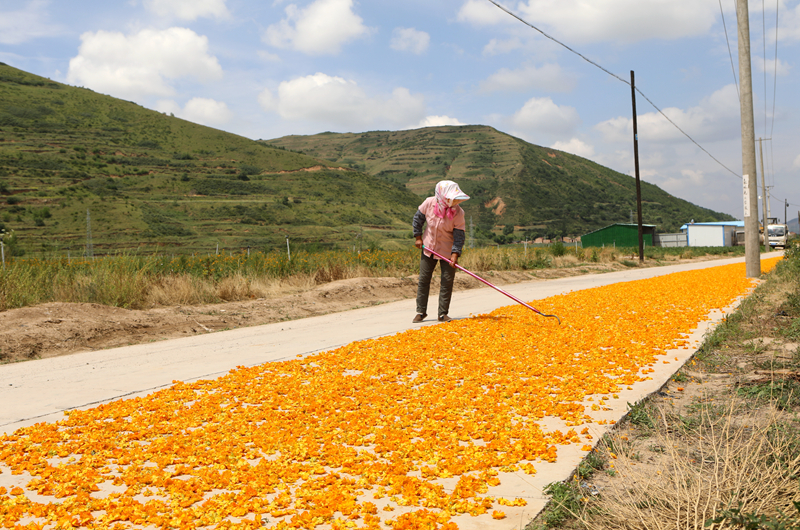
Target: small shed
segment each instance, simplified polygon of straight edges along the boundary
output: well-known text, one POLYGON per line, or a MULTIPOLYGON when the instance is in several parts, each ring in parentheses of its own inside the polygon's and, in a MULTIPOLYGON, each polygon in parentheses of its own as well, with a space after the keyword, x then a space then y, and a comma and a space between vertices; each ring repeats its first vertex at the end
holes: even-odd
POLYGON ((687 238, 688 247, 717 247, 732 246, 736 244, 737 240, 737 230, 743 229, 744 221, 734 221, 732 222, 722 222, 690 223, 682 226, 680 230, 685 231, 687 238))
MULTIPOLYGON (((621 247, 638 247, 638 224, 630 224, 616 223, 581 236, 581 240, 583 248, 590 247, 614 246, 621 247)), ((645 246, 653 246, 653 240, 656 226, 642 224, 643 235, 643 239, 645 246)))

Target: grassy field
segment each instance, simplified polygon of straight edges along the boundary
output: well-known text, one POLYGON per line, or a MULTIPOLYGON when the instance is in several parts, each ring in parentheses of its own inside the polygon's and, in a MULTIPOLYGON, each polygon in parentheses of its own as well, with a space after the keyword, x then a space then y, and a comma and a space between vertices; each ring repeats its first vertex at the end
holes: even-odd
MULTIPOLYGON (((418 274, 419 250, 409 248, 401 251, 367 250, 360 252, 338 251, 310 252, 306 251, 240 252, 235 254, 149 255, 128 253, 94 258, 64 257, 45 259, 11 258, 0 272, 0 310, 29 306, 49 302, 88 302, 135 309, 157 305, 208 303, 256 298, 261 284, 276 279, 302 278, 312 285, 345 278, 383 276, 405 276, 418 274)), ((587 264, 616 261, 630 267, 638 267, 637 250, 624 248, 584 249, 556 244, 548 247, 527 248, 510 246, 468 250, 460 261, 461 265, 475 272, 579 267, 587 264)), ((668 263, 680 257, 702 256, 706 254, 737 256, 743 254, 743 247, 720 248, 648 248, 646 255, 647 261, 668 263)))

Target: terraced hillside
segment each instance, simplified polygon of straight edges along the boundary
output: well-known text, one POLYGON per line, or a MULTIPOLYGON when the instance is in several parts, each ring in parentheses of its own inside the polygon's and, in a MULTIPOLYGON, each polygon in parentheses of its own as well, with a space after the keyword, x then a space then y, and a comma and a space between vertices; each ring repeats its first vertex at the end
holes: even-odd
POLYGON ((370 230, 381 234, 381 239, 408 237, 410 218, 419 201, 413 193, 352 169, 279 148, 146 109, 136 104, 54 82, 0 63, 0 227, 15 237, 6 236, 7 251, 36 255, 52 253, 79 255, 87 251, 89 228, 95 254, 122 249, 184 253, 266 249, 285 245, 285 238, 313 245, 349 245, 356 240, 369 242, 370 230))
MULTIPOLYGON (((363 171, 423 196, 430 194, 436 182, 444 178, 457 181, 475 200, 463 204, 468 213, 484 232, 496 231, 499 226, 514 227, 515 232, 530 235, 577 235, 617 222, 628 222, 635 208, 635 179, 578 156, 552 149, 536 146, 487 126, 446 126, 407 131, 378 131, 355 134, 324 133, 311 136, 288 136, 264 142, 271 145, 290 149, 363 171)), ((701 207, 670 195, 656 186, 642 182, 644 223, 656 224, 659 232, 675 231, 688 220, 733 220, 731 216, 701 207)))

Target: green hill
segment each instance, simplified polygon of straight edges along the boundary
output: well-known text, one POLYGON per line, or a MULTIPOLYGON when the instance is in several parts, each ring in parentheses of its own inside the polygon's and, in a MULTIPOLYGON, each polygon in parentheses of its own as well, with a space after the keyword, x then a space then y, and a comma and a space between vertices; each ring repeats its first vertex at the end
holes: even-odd
POLYGON ((285 244, 285 237, 317 245, 352 244, 363 230, 380 230, 382 237, 408 237, 410 217, 420 201, 413 193, 357 171, 301 154, 148 110, 135 104, 45 79, 0 63, 0 228, 15 234, 20 249, 32 255, 54 251, 82 255, 87 243, 87 209, 90 213, 92 242, 96 254, 122 249, 187 253, 252 248, 261 250, 285 244))
MULTIPOLYGON (((353 134, 324 133, 311 136, 289 136, 265 142, 271 145, 304 152, 310 155, 363 171, 423 196, 430 195, 436 182, 445 178, 456 181, 474 199, 462 204, 469 215, 485 235, 501 226, 514 225, 516 235, 540 236, 580 235, 616 222, 630 222, 631 211, 636 212, 635 179, 578 156, 552 149, 536 146, 487 126, 445 126, 416 130, 391 132, 382 131, 353 134)), ((658 232, 674 232, 691 219, 696 221, 733 220, 729 215, 709 210, 672 196, 654 185, 642 181, 643 217, 645 224, 655 224, 658 232)))

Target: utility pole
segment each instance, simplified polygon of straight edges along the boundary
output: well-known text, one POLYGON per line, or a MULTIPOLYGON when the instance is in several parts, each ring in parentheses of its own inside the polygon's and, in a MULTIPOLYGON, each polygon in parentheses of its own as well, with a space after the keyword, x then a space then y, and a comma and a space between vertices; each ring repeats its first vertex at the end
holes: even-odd
POLYGON ((469 243, 468 248, 474 248, 474 228, 472 216, 470 216, 469 235, 469 243))
POLYGON ((642 215, 641 192, 639 166, 638 143, 638 131, 636 105, 635 88, 634 71, 631 70, 632 109, 633 117, 634 151, 635 178, 636 184, 637 210, 638 240, 639 262, 643 264, 644 258, 643 238, 642 215))
POLYGON ((736 4, 738 27, 738 41, 740 84, 740 103, 742 144, 744 220, 745 224, 745 252, 746 276, 750 278, 756 278, 761 276, 760 251, 758 232, 758 212, 755 149, 755 143, 750 44, 749 9, 747 0, 738 0, 736 4))
POLYGON ((765 252, 770 252, 771 249, 769 244, 768 223, 768 217, 769 213, 768 208, 768 190, 765 184, 764 166, 763 159, 763 141, 760 137, 758 140, 761 171, 762 199, 762 210, 763 228, 765 252))

